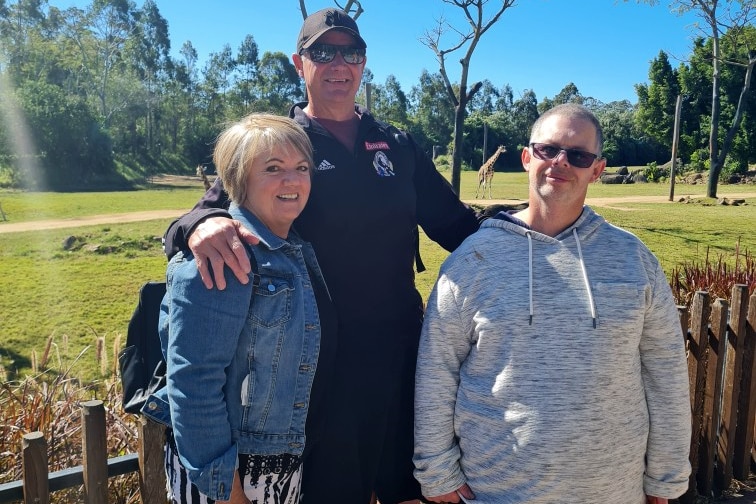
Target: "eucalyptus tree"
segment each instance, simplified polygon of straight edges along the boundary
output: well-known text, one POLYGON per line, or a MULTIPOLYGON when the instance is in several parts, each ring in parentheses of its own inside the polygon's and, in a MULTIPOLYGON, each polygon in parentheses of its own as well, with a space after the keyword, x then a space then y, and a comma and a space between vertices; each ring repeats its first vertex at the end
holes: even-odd
POLYGON ((237 55, 238 76, 237 76, 235 88, 243 108, 248 108, 251 104, 255 97, 255 82, 257 78, 259 63, 259 49, 257 43, 252 35, 247 35, 244 39, 239 48, 237 55))
POLYGON ((82 77, 81 82, 85 87, 87 95, 93 94, 102 125, 107 129, 115 114, 131 105, 134 88, 128 84, 127 65, 122 56, 127 52, 127 45, 134 34, 135 26, 133 15, 134 3, 127 0, 96 0, 84 11, 74 8, 66 10, 67 35, 77 47, 82 77))
POLYGON ((221 123, 226 119, 227 105, 226 95, 231 87, 231 76, 236 65, 236 60, 233 55, 229 44, 225 44, 220 51, 210 53, 209 57, 201 71, 202 79, 199 91, 202 102, 202 107, 206 119, 212 123, 221 123))
POLYGON ((518 144, 524 146, 528 144, 530 130, 539 115, 537 98, 533 90, 527 90, 517 99, 512 103, 511 113, 513 128, 519 135, 518 144))
POLYGON ((454 28, 442 18, 438 19, 436 28, 425 33, 421 41, 435 53, 439 66, 439 72, 444 79, 446 93, 455 110, 454 123, 451 183, 456 193, 459 194, 461 177, 461 153, 463 145, 464 119, 467 112, 467 105, 482 85, 481 81, 468 86, 469 69, 472 56, 483 35, 497 22, 504 11, 514 5, 515 0, 499 0, 500 3, 489 18, 484 19, 484 9, 489 0, 441 0, 445 3, 458 7, 461 11, 467 24, 467 28, 463 30, 454 28), (458 60, 461 66, 460 80, 457 89, 453 86, 446 69, 446 59, 448 55, 465 47, 464 55, 458 60), (459 35, 459 39, 448 47, 442 47, 442 37, 448 30, 452 30, 459 35))
POLYGON ((383 85, 372 84, 372 103, 371 112, 382 120, 388 122, 401 129, 407 129, 409 125, 408 109, 409 105, 409 101, 407 96, 402 89, 400 83, 394 75, 389 75, 383 85))
POLYGON ((143 88, 145 114, 141 118, 144 124, 144 134, 146 138, 146 145, 150 151, 157 146, 159 151, 160 114, 158 114, 160 103, 165 94, 165 88, 172 70, 173 63, 170 57, 170 40, 168 30, 168 24, 161 14, 154 0, 146 0, 141 9, 134 11, 135 25, 134 36, 130 39, 128 60, 143 88))
POLYGON ((554 106, 566 103, 573 103, 584 104, 585 99, 574 83, 571 82, 566 85, 552 99, 544 98, 542 102, 538 104, 539 113, 542 113, 549 109, 554 107, 554 106))
POLYGON ((439 73, 431 74, 427 70, 423 70, 419 78, 419 83, 410 89, 410 109, 412 125, 410 129, 418 142, 426 152, 432 152, 434 146, 446 147, 454 130, 454 107, 450 100, 446 97, 445 84, 443 77, 439 73))
POLYGON ((266 111, 286 115, 292 104, 301 100, 303 96, 303 92, 298 73, 289 57, 284 52, 269 52, 265 51, 260 61, 256 83, 256 92, 257 100, 253 105, 253 109, 259 111, 266 111))

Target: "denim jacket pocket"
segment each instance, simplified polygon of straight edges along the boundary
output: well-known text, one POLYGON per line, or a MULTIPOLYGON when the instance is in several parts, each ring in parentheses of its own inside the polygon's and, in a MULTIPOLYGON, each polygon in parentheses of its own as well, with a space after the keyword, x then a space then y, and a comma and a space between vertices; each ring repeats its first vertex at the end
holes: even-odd
POLYGON ((251 316, 253 322, 265 327, 274 327, 282 325, 289 321, 291 317, 292 297, 294 289, 292 278, 263 275, 259 284, 255 286, 252 303, 251 316))

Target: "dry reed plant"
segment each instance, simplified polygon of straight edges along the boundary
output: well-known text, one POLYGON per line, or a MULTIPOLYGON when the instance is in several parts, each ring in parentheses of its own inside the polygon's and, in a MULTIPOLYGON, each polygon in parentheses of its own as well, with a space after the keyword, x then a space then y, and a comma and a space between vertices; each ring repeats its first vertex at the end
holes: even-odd
MULTIPOLYGON (((82 464, 81 440, 81 402, 99 398, 105 404, 108 458, 137 452, 137 417, 122 411, 122 390, 117 371, 101 382, 85 385, 70 375, 71 368, 54 370, 46 369, 42 364, 48 360, 52 349, 55 345, 52 337, 47 339, 43 359, 36 359, 36 351, 33 355, 41 372, 17 381, 8 382, 4 378, 0 384, 0 482, 5 483, 22 479, 21 452, 23 434, 38 431, 42 433, 48 445, 48 464, 50 472, 71 468, 82 464)), ((121 504, 140 503, 137 473, 126 475, 108 479, 109 502, 121 504)), ((82 502, 82 488, 74 488, 51 493, 51 502, 56 503, 82 502)), ((104 340, 96 345, 103 349, 98 361, 108 371, 108 360, 104 350, 104 340)), ((115 363, 120 349, 120 338, 116 338, 113 348, 115 363)), ((86 349, 75 360, 86 358, 86 349)), ((3 368, 0 375, 6 374, 3 368)))

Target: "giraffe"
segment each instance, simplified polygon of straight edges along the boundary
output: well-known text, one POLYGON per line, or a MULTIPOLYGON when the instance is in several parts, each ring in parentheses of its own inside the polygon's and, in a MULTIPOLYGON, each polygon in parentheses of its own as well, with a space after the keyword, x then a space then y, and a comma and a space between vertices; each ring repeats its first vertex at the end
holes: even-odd
POLYGON ((506 152, 506 148, 504 145, 500 145, 497 149, 481 167, 478 173, 478 188, 475 197, 477 199, 479 190, 481 192, 481 196, 485 197, 486 186, 488 189, 488 199, 491 199, 491 186, 494 173, 494 165, 500 154, 506 152))
POLYGON ((196 175, 201 178, 206 191, 211 187, 211 184, 208 178, 205 173, 205 167, 201 164, 199 164, 196 169, 196 175))

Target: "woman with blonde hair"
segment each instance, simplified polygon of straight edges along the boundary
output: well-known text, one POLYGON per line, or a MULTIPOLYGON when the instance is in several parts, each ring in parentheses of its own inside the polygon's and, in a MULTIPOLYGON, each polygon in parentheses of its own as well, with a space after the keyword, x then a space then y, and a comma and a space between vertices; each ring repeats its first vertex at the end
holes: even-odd
POLYGON ((305 440, 312 427, 306 424, 310 405, 321 400, 319 359, 330 353, 324 333, 336 331, 329 295, 312 248, 290 228, 308 201, 311 186, 312 144, 300 126, 291 119, 267 114, 252 114, 226 128, 218 137, 213 155, 217 171, 229 193, 231 215, 261 241, 246 252, 257 266, 246 281, 231 280, 223 290, 205 289, 192 252, 176 254, 167 267, 167 292, 161 308, 160 335, 167 366, 167 385, 148 400, 142 412, 169 426, 166 447, 166 465, 170 498, 177 503, 231 502, 236 503, 299 503, 305 440))

